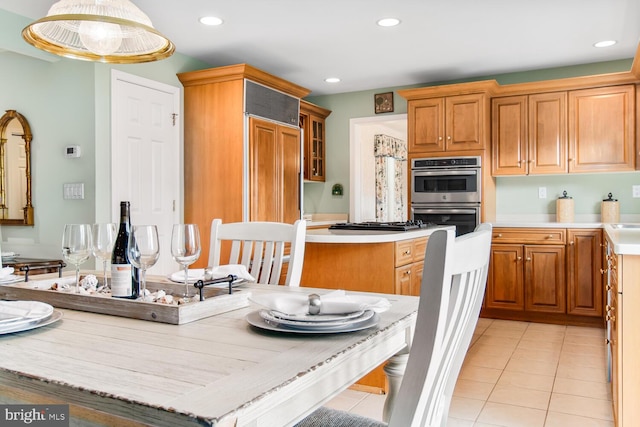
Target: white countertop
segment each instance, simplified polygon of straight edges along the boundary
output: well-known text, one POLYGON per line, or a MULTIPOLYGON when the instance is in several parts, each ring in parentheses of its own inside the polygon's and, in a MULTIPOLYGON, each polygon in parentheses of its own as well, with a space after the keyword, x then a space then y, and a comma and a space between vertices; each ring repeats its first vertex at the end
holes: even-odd
POLYGON ((423 237, 431 235, 435 231, 441 229, 455 229, 455 227, 436 227, 432 228, 407 231, 370 231, 348 230, 311 229, 306 231, 306 243, 339 243, 343 244, 356 243, 382 243, 393 242, 423 237))
POLYGON ((493 227, 533 228, 602 228, 604 224, 600 222, 571 222, 571 223, 531 221, 500 221, 492 223, 493 227))
POLYGON ((610 224, 606 224, 604 228, 606 232, 613 244, 614 252, 619 255, 640 255, 640 228, 624 229, 613 228, 610 224))

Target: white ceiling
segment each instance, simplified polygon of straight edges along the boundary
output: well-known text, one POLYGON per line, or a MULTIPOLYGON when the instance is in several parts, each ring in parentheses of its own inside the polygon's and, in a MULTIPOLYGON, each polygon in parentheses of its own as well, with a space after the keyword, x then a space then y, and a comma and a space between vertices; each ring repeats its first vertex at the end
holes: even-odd
MULTIPOLYGON (((172 0, 134 0, 135 4, 150 17, 155 27, 175 43, 179 52, 202 60, 213 66, 247 63, 312 90, 312 96, 417 84, 519 71, 632 58, 640 41, 640 0, 272 0, 172 0), (203 15, 216 15, 225 21, 220 27, 205 27, 197 22, 203 15), (389 28, 377 27, 376 22, 381 17, 398 17, 402 22, 400 26, 389 28), (592 47, 596 41, 615 39, 619 43, 605 50, 592 47), (327 77, 340 77, 342 82, 332 85, 323 81, 327 77)), ((45 15, 55 0, 0 0, 0 8, 35 19, 45 15)))

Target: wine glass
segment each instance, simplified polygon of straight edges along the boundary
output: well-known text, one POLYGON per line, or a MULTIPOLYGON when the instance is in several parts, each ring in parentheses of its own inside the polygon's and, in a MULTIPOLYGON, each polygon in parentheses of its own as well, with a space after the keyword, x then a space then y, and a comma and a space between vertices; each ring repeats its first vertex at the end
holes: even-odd
POLYGON ((104 288, 105 290, 109 289, 107 277, 107 261, 111 258, 112 252, 116 237, 117 230, 115 223, 102 223, 100 224, 93 224, 92 229, 92 252, 95 257, 103 262, 103 266, 104 288))
POLYGON ((184 300, 189 302, 188 266, 192 264, 199 258, 201 249, 198 224, 174 224, 172 232, 171 245, 171 252, 175 261, 184 266, 184 281, 185 287, 184 300))
POLYGON ((159 243, 157 227, 154 225, 138 225, 133 227, 129 235, 128 248, 128 253, 129 259, 132 265, 140 270, 140 294, 139 298, 144 301, 146 296, 146 270, 156 264, 159 257, 159 243))
POLYGON ((62 252, 64 259, 72 264, 76 266, 76 287, 75 292, 79 294, 79 265, 87 261, 91 254, 92 243, 91 232, 91 226, 88 224, 65 224, 62 240, 62 252))

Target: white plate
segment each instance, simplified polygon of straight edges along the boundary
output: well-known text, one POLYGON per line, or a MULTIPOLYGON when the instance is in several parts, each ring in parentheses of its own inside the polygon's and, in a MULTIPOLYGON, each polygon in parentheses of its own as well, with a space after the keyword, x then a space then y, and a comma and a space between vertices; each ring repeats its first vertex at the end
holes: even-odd
POLYGON ((37 328, 51 324, 58 321, 63 317, 63 313, 59 311, 54 310, 52 314, 48 317, 44 319, 24 325, 10 328, 0 328, 0 335, 13 333, 25 331, 37 328))
MULTIPOLYGON (((269 310, 260 310, 260 316, 265 320, 271 324, 277 323, 277 324, 297 329, 323 329, 337 327, 342 327, 355 324, 361 322, 363 322, 373 317, 374 312, 370 310, 364 311, 360 316, 347 318, 338 319, 331 321, 318 321, 320 322, 310 321, 288 320, 273 316, 269 310)), ((318 315, 312 317, 318 317, 318 315)))
POLYGON ((53 312, 53 308, 51 305, 37 301, 0 301, 0 329, 13 328, 40 321, 49 317, 53 312))
POLYGON ((260 316, 260 310, 256 310, 256 311, 249 313, 246 317, 247 322, 253 326, 265 330, 279 332, 299 334, 328 334, 354 332, 362 330, 376 326, 379 320, 379 315, 375 313, 371 318, 365 321, 353 324, 349 324, 342 326, 309 330, 307 329, 299 329, 292 328, 276 323, 272 324, 268 322, 260 316))
POLYGON ((280 319, 286 320, 308 322, 318 323, 319 322, 332 322, 334 321, 350 319, 364 315, 364 310, 359 311, 351 313, 341 314, 320 314, 316 315, 306 314, 289 314, 280 312, 276 310, 270 310, 269 313, 273 316, 280 319))

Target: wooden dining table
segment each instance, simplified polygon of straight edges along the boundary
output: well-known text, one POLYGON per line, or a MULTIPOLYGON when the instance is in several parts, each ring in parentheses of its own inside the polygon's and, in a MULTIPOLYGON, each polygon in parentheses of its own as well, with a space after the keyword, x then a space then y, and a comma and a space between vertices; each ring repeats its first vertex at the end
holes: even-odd
MULTIPOLYGON (((405 348, 410 339, 418 308, 418 297, 375 293, 391 301, 391 309, 381 314, 377 326, 356 332, 321 334, 304 334, 268 331, 248 324, 246 316, 260 308, 253 303, 249 306, 181 325, 175 325, 68 309, 57 309, 64 315, 60 321, 37 329, 0 336, 0 404, 69 404, 70 417, 86 424, 128 426, 146 425, 169 426, 285 426, 293 424, 347 388, 374 368, 405 348)), ((286 292, 322 295, 330 290, 251 284, 237 288, 252 294, 286 292)))

